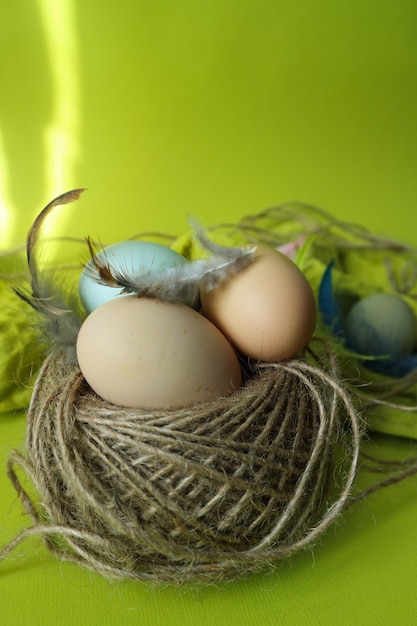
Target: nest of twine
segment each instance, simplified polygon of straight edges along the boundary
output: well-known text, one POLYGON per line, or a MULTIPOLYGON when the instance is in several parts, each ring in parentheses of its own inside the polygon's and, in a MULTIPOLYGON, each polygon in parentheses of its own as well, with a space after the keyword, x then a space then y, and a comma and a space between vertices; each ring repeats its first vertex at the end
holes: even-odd
POLYGON ((306 360, 293 360, 277 364, 256 363, 244 386, 229 396, 182 410, 147 411, 117 407, 98 398, 88 386, 77 366, 73 365, 63 349, 50 353, 39 375, 28 414, 26 453, 14 452, 9 461, 8 473, 25 507, 35 522, 7 547, 7 552, 29 534, 42 535, 49 549, 62 559, 73 561, 111 578, 127 578, 175 583, 229 579, 290 556, 313 543, 348 503, 357 467, 360 436, 359 418, 338 381, 334 363, 327 370, 306 360), (36 505, 22 486, 15 469, 20 464, 38 490, 42 505, 36 505), (342 456, 348 464, 335 463, 335 451, 340 442, 345 444, 342 456))
MULTIPOLYGON (((244 385, 227 397, 181 409, 156 410, 126 409, 101 400, 89 387, 76 364, 75 343, 80 321, 74 310, 65 311, 56 294, 44 284, 34 254, 42 221, 54 206, 77 199, 80 189, 53 200, 40 214, 28 235, 27 256, 31 280, 31 295, 16 289, 18 295, 40 314, 47 332, 49 353, 39 373, 28 412, 25 453, 14 451, 8 461, 8 475, 33 522, 0 551, 0 561, 28 536, 41 535, 48 549, 61 559, 74 562, 110 578, 124 578, 180 584, 187 582, 213 582, 234 578, 289 557, 315 543, 349 505, 376 490, 417 473, 417 459, 387 463, 361 453, 363 428, 357 396, 341 382, 337 353, 329 338, 315 337, 299 357, 278 363, 246 362, 244 385), (360 456, 378 467, 371 470, 392 475, 359 493, 353 494, 360 456), (21 469, 35 486, 38 495, 32 498, 20 477, 21 469)), ((271 229, 255 231, 258 240, 271 229)), ((293 240, 294 232, 285 235, 293 240)))

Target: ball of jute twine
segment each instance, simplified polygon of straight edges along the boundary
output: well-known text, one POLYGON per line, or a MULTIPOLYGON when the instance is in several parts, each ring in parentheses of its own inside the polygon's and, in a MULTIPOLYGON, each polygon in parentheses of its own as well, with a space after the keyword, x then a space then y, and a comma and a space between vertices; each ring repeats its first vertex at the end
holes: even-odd
POLYGON ((59 558, 76 562, 109 578, 128 578, 171 583, 227 580, 290 556, 316 541, 345 507, 349 499, 357 468, 361 435, 360 419, 338 379, 336 365, 330 361, 326 370, 313 359, 296 359, 280 363, 254 363, 243 387, 229 396, 184 409, 150 411, 117 407, 98 398, 85 381, 78 367, 72 364, 64 350, 51 352, 39 375, 28 414, 26 453, 14 452, 9 461, 8 473, 25 507, 34 520, 34 526, 22 532, 4 551, 2 557, 29 534, 41 534, 47 545, 59 558), (33 502, 18 479, 17 464, 23 468, 39 492, 41 507, 33 502), (336 448, 342 443, 342 454, 336 458, 336 448))

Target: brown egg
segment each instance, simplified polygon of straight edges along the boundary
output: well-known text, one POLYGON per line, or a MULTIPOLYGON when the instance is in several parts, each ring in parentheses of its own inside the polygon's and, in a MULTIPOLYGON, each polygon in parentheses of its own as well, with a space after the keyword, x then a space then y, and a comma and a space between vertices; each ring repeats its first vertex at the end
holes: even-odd
POLYGON ((150 409, 163 408, 176 408, 188 406, 230 393, 241 384, 241 370, 237 356, 229 342, 213 324, 199 313, 182 304, 174 304, 155 299, 126 296, 108 302, 95 309, 85 320, 80 330, 77 341, 77 356, 80 368, 85 378, 93 390, 104 399, 118 405, 150 409))
POLYGON ((217 288, 208 291, 203 287, 201 294, 202 313, 213 322, 241 353, 252 358, 270 362, 282 360, 294 356, 306 346, 312 337, 316 325, 317 313, 315 298, 311 287, 305 276, 295 263, 283 254, 273 249, 259 246, 256 251, 253 262, 238 273, 222 282, 217 288))

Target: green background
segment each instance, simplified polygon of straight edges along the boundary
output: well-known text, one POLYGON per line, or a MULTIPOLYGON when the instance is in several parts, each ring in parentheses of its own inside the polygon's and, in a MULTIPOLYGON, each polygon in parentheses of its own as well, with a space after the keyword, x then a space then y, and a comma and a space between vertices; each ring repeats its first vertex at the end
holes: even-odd
MULTIPOLYGON (((22 245, 33 218, 52 197, 75 186, 90 188, 79 203, 59 209, 51 223, 54 234, 115 240, 149 229, 178 235, 187 230, 190 213, 207 225, 236 219, 293 198, 315 204, 343 219, 360 222, 378 234, 389 235, 416 244, 417 207, 417 5, 414 0, 380 1, 185 0, 100 0, 3 0, 0 25, 0 248, 22 245)), ((315 548, 281 565, 272 573, 219 587, 154 589, 135 582, 110 583, 74 566, 57 562, 46 553, 39 539, 29 540, 0 565, 0 622, 8 626, 90 625, 195 626, 298 625, 399 625, 417 623, 417 478, 378 493, 350 510, 315 548)), ((5 461, 10 450, 24 440, 24 414, 0 415, 0 539, 5 542, 27 523, 5 474, 5 461)), ((415 442, 380 436, 371 438, 368 449, 392 457, 417 453, 415 442)))

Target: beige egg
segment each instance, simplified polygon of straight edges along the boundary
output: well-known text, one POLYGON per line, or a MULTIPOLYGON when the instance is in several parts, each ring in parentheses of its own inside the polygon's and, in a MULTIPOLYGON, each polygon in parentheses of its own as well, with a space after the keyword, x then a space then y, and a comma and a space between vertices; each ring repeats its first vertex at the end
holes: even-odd
POLYGON ((216 325, 234 345, 239 352, 252 358, 271 362, 293 357, 307 345, 314 332, 317 316, 316 302, 311 286, 302 271, 288 257, 274 249, 260 246, 256 250, 253 262, 238 273, 223 282, 215 289, 207 290, 203 287, 201 291, 201 312, 216 325))
POLYGON ((94 391, 105 400, 117 405, 150 409, 185 407, 230 393, 241 384, 241 370, 236 354, 228 341, 216 327, 199 313, 182 304, 173 304, 156 299, 127 296, 106 303, 97 308, 86 318, 79 332, 76 349, 79 366, 86 380, 94 391))

